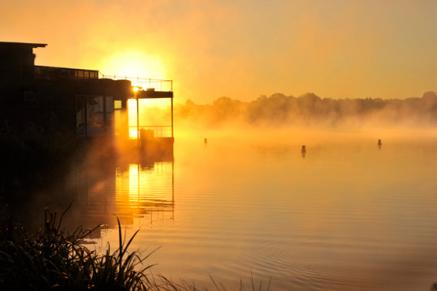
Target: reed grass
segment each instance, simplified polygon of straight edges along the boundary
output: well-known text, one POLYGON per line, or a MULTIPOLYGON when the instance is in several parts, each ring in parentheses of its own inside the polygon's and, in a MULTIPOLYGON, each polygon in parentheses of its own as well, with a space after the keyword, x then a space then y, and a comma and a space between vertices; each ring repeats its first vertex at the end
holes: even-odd
MULTIPOLYGON (((53 212, 45 211, 43 224, 40 230, 35 233, 26 233, 23 227, 10 223, 2 227, 0 235, 0 290, 100 290, 117 291, 130 290, 134 291, 141 290, 171 291, 184 290, 194 291, 207 289, 200 289, 194 284, 183 282, 174 282, 162 275, 154 275, 150 270, 154 265, 146 263, 152 252, 141 258, 136 252, 128 250, 138 231, 128 239, 123 239, 121 225, 118 219, 119 244, 116 250, 112 251, 109 245, 103 253, 92 250, 86 246, 86 238, 101 226, 88 230, 78 227, 69 233, 62 228, 62 221, 66 211, 59 216, 53 212)), ((255 283, 252 276, 252 281, 245 285, 241 280, 239 290, 270 290, 270 281, 263 286, 262 282, 255 283)), ((210 276, 213 289, 219 291, 226 290, 225 286, 210 276)))

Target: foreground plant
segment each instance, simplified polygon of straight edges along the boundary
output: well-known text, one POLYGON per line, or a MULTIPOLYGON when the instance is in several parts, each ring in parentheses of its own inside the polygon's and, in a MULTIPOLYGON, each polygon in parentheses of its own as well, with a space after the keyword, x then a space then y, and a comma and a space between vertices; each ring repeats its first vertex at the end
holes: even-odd
POLYGON ((143 263, 148 256, 141 258, 134 252, 128 253, 128 248, 137 233, 132 236, 127 242, 123 241, 120 222, 118 220, 119 234, 119 248, 113 252, 108 247, 104 254, 98 254, 95 250, 91 250, 84 246, 84 240, 91 233, 100 227, 99 226, 91 230, 84 230, 80 227, 69 234, 62 229, 62 219, 65 213, 58 218, 56 214, 45 211, 43 227, 35 234, 26 234, 22 228, 10 225, 4 228, 0 242, 0 290, 46 290, 50 289, 65 290, 147 290, 149 282, 144 272, 152 265, 148 265, 137 271, 137 266, 143 263))
MULTIPOLYGON (((153 252, 143 257, 138 256, 136 252, 129 252, 128 249, 136 235, 138 231, 127 241, 123 239, 121 225, 118 219, 119 246, 115 251, 111 252, 109 244, 104 254, 99 254, 96 250, 91 250, 84 245, 88 236, 101 226, 98 226, 90 230, 85 230, 80 227, 69 233, 62 229, 62 221, 66 211, 58 218, 56 213, 45 211, 43 226, 37 233, 33 234, 26 233, 22 227, 10 224, 1 229, 0 238, 0 290, 106 290, 110 291, 139 290, 198 290, 193 284, 181 283, 175 283, 161 275, 154 276, 150 273, 145 274, 153 265, 143 263, 153 252)), ((263 290, 262 281, 257 286, 252 279, 249 290, 263 290)), ((218 283, 211 277, 214 290, 227 290, 224 286, 218 283)), ((244 286, 241 282, 239 290, 245 290, 244 286)), ((268 290, 271 282, 264 288, 268 290)))

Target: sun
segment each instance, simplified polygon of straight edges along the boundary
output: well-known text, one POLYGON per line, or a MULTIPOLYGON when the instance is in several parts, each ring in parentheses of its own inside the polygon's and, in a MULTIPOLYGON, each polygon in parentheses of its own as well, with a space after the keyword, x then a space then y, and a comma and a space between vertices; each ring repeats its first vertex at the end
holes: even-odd
POLYGON ((111 77, 131 79, 133 86, 143 86, 141 79, 166 79, 166 74, 165 65, 161 57, 157 55, 146 54, 145 52, 132 50, 118 53, 112 55, 104 61, 101 67, 102 74, 111 77))
POLYGON ((141 127, 148 125, 151 121, 145 117, 151 115, 147 113, 151 110, 158 110, 162 111, 169 108, 168 100, 139 100, 139 107, 137 110, 137 101, 135 97, 138 91, 152 88, 156 90, 162 90, 163 83, 157 80, 164 80, 168 79, 165 64, 159 55, 155 55, 147 54, 141 51, 130 50, 114 54, 104 60, 101 66, 104 77, 115 79, 129 79, 132 83, 132 96, 127 102, 128 113, 129 139, 138 139, 139 135, 137 125, 141 127), (137 112, 139 112, 140 120, 137 121, 137 112))

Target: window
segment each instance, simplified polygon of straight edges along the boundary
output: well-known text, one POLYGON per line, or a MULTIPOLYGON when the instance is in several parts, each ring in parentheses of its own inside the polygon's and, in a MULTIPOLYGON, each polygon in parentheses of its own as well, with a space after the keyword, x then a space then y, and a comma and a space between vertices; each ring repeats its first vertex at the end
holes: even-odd
POLYGON ((118 110, 122 109, 122 101, 120 100, 114 100, 114 110, 118 110))

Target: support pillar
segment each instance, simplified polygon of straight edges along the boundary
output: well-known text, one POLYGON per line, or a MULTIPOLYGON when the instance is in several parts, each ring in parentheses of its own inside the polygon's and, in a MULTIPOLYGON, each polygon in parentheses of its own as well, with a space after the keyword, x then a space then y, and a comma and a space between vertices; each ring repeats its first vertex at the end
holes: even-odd
POLYGON ((171 99, 171 136, 173 140, 174 138, 174 122, 173 118, 174 120, 173 113, 174 113, 173 110, 173 96, 171 99))

